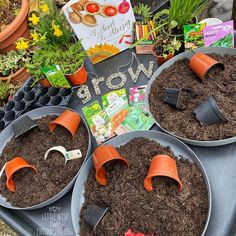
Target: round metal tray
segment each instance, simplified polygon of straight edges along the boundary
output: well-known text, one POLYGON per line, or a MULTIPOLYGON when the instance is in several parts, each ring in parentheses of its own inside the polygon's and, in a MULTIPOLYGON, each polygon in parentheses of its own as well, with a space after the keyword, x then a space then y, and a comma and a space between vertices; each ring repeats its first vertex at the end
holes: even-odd
MULTIPOLYGON (((79 170, 78 172, 65 188, 57 194, 51 198, 39 204, 29 207, 21 208, 12 206, 9 202, 7 202, 5 198, 3 198, 0 194, 0 205, 4 207, 16 210, 31 210, 41 208, 51 204, 56 201, 60 199, 62 197, 72 188, 75 181, 79 173, 79 170)), ((26 115, 35 120, 46 116, 49 115, 55 115, 57 116, 61 114, 64 110, 68 109, 68 108, 56 106, 47 106, 49 107, 44 107, 33 110, 27 113, 26 113, 17 119, 16 120, 16 121, 22 117, 26 115)), ((0 137, 0 154, 3 150, 3 149, 8 142, 13 138, 14 134, 12 124, 10 124, 1 132, 0 137)), ((86 127, 87 128, 89 140, 88 145, 88 149, 83 163, 86 163, 85 162, 91 153, 91 139, 89 129, 84 119, 80 116, 82 121, 86 127)))
MULTIPOLYGON (((131 132, 114 138, 105 143, 107 144, 111 144, 114 146, 118 147, 125 144, 131 140, 137 137, 144 137, 157 142, 164 146, 169 146, 177 157, 183 156, 192 162, 196 163, 201 170, 204 178, 208 193, 208 214, 207 218, 202 234, 203 236, 205 233, 210 219, 212 204, 212 199, 210 183, 206 172, 202 164, 199 159, 189 147, 182 142, 175 138, 171 136, 161 132, 155 131, 134 131, 136 132, 131 132)), ((90 169, 93 168, 92 159, 91 155, 83 166, 76 181, 73 191, 72 195, 71 210, 73 226, 77 236, 81 235, 80 234, 80 228, 79 224, 80 220, 80 213, 82 206, 84 202, 84 185, 87 179, 90 169)))
MULTIPOLYGON (((189 58, 189 59, 193 56, 193 52, 192 51, 189 51, 182 53, 169 60, 157 69, 148 83, 145 101, 145 105, 147 110, 151 116, 155 121, 155 122, 160 129, 169 134, 181 140, 186 143, 193 145, 200 146, 208 146, 206 147, 215 146, 219 146, 229 144, 235 142, 236 142, 236 137, 233 137, 225 139, 220 140, 206 141, 194 140, 181 137, 171 133, 171 132, 162 128, 158 121, 153 117, 149 107, 149 102, 148 100, 150 91, 152 84, 162 72, 164 69, 168 68, 172 65, 177 61, 185 58, 189 58)), ((196 52, 203 52, 207 54, 214 53, 222 55, 228 54, 231 55, 236 55, 236 49, 231 48, 219 47, 209 47, 205 48, 200 48, 193 51, 196 52)))

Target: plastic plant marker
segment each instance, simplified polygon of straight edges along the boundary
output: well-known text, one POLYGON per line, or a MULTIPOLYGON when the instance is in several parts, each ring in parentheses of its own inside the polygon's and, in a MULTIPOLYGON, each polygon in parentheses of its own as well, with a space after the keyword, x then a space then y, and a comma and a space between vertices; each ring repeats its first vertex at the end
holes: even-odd
POLYGON ((6 184, 8 189, 12 192, 16 191, 15 190, 15 185, 13 180, 12 179, 13 174, 14 174, 19 170, 25 168, 30 168, 34 170, 35 171, 37 171, 37 169, 33 166, 29 164, 28 163, 24 158, 20 157, 17 157, 12 160, 7 162, 6 165, 5 170, 7 179, 6 184))
POLYGON ((168 177, 176 181, 177 182, 179 187, 178 188, 180 192, 182 189, 182 184, 179 178, 177 169, 176 162, 174 159, 167 155, 158 155, 154 157, 151 162, 148 173, 144 181, 144 185, 145 189, 149 192, 152 191, 153 187, 152 186, 152 177, 159 176, 163 176, 168 177))
POLYGON ((205 80, 207 72, 212 68, 215 66, 218 66, 222 68, 223 71, 224 69, 224 64, 217 61, 205 54, 201 52, 197 52, 199 53, 195 53, 190 60, 189 65, 190 68, 202 81, 205 80))
POLYGON ((87 209, 82 217, 89 226, 95 231, 95 230, 97 226, 101 221, 102 220, 109 209, 108 207, 104 207, 106 208, 93 204, 87 209))
POLYGON ((80 123, 81 119, 79 115, 75 112, 69 110, 65 110, 61 115, 51 122, 50 121, 49 128, 52 133, 56 128, 58 124, 59 125, 67 129, 71 134, 74 137, 76 133, 80 123))
POLYGON ((14 135, 15 138, 19 137, 23 134, 38 126, 36 122, 29 117, 27 116, 22 117, 20 120, 19 120, 13 123, 13 127, 14 135))
POLYGON ((45 161, 46 160, 48 156, 51 151, 57 151, 61 153, 64 157, 65 158, 65 162, 66 164, 68 160, 79 159, 77 158, 82 158, 82 154, 80 150, 78 149, 70 151, 68 151, 62 146, 56 146, 54 147, 53 147, 47 150, 47 151, 44 156, 45 161))
POLYGON ((5 163, 2 168, 0 172, 0 178, 1 178, 5 170, 6 164, 8 163, 5 163))
POLYGON ((94 151, 93 158, 93 163, 96 170, 96 179, 98 183, 102 185, 106 185, 108 181, 107 178, 107 173, 105 169, 102 166, 110 161, 115 160, 123 161, 121 162, 126 165, 128 168, 128 161, 122 157, 120 155, 116 149, 111 145, 104 145, 99 147, 94 151))

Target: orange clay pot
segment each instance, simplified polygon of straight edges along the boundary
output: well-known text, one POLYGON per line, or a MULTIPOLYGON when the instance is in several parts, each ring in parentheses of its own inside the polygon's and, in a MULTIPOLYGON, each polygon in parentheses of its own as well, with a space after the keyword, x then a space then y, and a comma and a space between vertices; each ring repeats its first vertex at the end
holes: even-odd
POLYGON ((158 155, 154 157, 151 162, 148 173, 144 181, 144 185, 145 189, 149 192, 152 191, 152 177, 157 176, 165 176, 170 178, 174 180, 178 183, 179 189, 180 192, 182 189, 182 184, 179 178, 177 169, 176 162, 174 159, 167 155, 158 155))
POLYGON ((46 79, 41 79, 39 82, 42 86, 47 87, 52 87, 52 86, 49 81, 49 80, 45 78, 46 79))
POLYGON ((199 53, 195 53, 195 55, 190 59, 189 66, 192 71, 202 80, 204 80, 206 77, 207 72, 214 66, 220 66, 223 70, 225 65, 217 61, 212 58, 201 52, 197 52, 199 53))
POLYGON ((80 123, 81 119, 80 117, 76 112, 68 110, 65 110, 63 113, 54 120, 50 122, 49 127, 50 131, 52 132, 56 129, 57 125, 59 125, 67 129, 71 134, 74 137, 76 133, 80 123))
POLYGON ((96 179, 98 183, 102 185, 106 185, 108 181, 107 178, 107 173, 105 169, 104 170, 103 165, 110 161, 114 160, 118 160, 120 161, 128 167, 128 161, 122 157, 120 155, 116 149, 111 145, 102 145, 95 150, 93 154, 93 163, 96 170, 96 179))
POLYGON ((156 43, 152 45, 152 53, 156 58, 157 64, 160 65, 161 65, 173 57, 175 56, 172 54, 170 54, 166 57, 161 56, 156 53, 155 47, 158 42, 156 42, 156 43))
POLYGON ((84 65, 84 62, 81 66, 75 73, 71 74, 67 74, 65 75, 70 82, 74 85, 76 86, 77 85, 81 85, 86 83, 87 81, 87 79, 88 75, 84 65))
POLYGON ((19 13, 12 23, 6 27, 6 29, 1 32, 0 35, 0 53, 5 53, 13 49, 15 49, 15 43, 20 37, 29 38, 30 34, 28 23, 27 19, 29 10, 29 1, 27 0, 22 0, 22 3, 21 8, 19 13))
POLYGON ((7 81, 9 78, 12 84, 13 83, 15 85, 20 84, 27 80, 30 76, 30 74, 24 66, 23 68, 22 68, 17 71, 12 75, 10 75, 6 77, 0 77, 0 80, 5 81, 7 81))
POLYGON ((29 164, 28 163, 26 160, 21 157, 17 157, 12 160, 7 162, 5 169, 7 179, 6 184, 8 189, 12 192, 16 191, 15 190, 15 185, 13 180, 12 179, 13 174, 17 172, 19 170, 25 168, 30 168, 34 170, 35 171, 37 171, 37 169, 33 166, 29 164))

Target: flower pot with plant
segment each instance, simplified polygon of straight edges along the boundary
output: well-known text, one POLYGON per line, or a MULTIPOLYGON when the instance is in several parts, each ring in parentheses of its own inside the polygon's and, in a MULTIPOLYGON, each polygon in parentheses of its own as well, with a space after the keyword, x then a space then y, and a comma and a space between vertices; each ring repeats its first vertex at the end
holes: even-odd
POLYGON ((13 50, 5 54, 0 54, 0 80, 5 81, 9 80, 14 84, 18 84, 23 82, 29 78, 30 76, 29 72, 26 71, 25 65, 28 61, 29 63, 30 58, 27 52, 25 51, 13 51, 13 50))
POLYGON ((19 37, 29 38, 29 30, 27 18, 29 9, 29 4, 28 0, 0 0, 0 52, 3 53, 7 52, 13 49, 15 49, 15 42, 19 37))
POLYGON ((180 49, 181 45, 181 41, 177 40, 176 37, 172 38, 173 37, 168 37, 161 35, 159 35, 155 44, 153 45, 152 50, 154 56, 156 57, 158 65, 160 65, 162 64, 173 57, 178 50, 180 49))

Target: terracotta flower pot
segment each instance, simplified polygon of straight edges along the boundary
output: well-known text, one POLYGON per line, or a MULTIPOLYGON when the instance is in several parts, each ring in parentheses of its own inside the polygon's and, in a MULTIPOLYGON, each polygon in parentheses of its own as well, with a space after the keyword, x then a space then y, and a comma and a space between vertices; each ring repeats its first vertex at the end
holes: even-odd
POLYGON ((14 182, 12 178, 13 174, 17 172, 19 170, 25 168, 30 168, 34 170, 35 171, 37 171, 37 169, 33 166, 29 164, 28 163, 26 160, 21 157, 17 157, 12 160, 7 162, 5 169, 7 179, 6 184, 8 189, 12 192, 16 191, 15 190, 15 186, 14 182))
POLYGON ((98 183, 102 185, 106 185, 108 181, 107 178, 107 173, 105 169, 104 170, 103 165, 113 160, 118 160, 120 161, 128 167, 128 161, 122 157, 120 155, 118 151, 111 145, 104 145, 99 147, 94 151, 93 156, 93 163, 96 170, 96 179, 98 183))
POLYGON ((42 86, 47 87, 52 87, 52 86, 47 78, 43 79, 42 78, 39 82, 42 86))
POLYGON ((30 33, 27 20, 29 8, 29 4, 28 0, 22 0, 22 3, 21 8, 19 13, 12 23, 6 27, 6 29, 1 32, 0 35, 0 53, 5 53, 13 49, 15 49, 15 43, 20 37, 29 38, 30 34, 30 33))
POLYGON ((71 83, 76 86, 77 85, 81 85, 86 83, 88 74, 87 73, 86 68, 85 70, 84 62, 81 66, 75 73, 71 74, 66 74, 67 79, 70 80, 71 83))
POLYGON ((67 129, 71 134, 74 137, 76 133, 80 123, 81 119, 79 115, 75 112, 69 110, 65 110, 63 113, 54 120, 50 122, 49 127, 50 131, 52 132, 56 129, 57 125, 59 125, 67 129))
POLYGON ((160 65, 161 65, 173 57, 175 56, 172 54, 170 54, 166 57, 161 56, 156 53, 155 47, 157 43, 156 42, 153 46, 152 44, 152 52, 153 54, 156 58, 157 64, 160 65))
POLYGON ((195 55, 190 59, 189 66, 192 71, 202 80, 204 80, 208 71, 215 66, 218 66, 222 68, 223 71, 224 69, 224 64, 221 63, 217 61, 212 58, 201 52, 197 52, 199 53, 195 53, 195 55))
POLYGON ((149 192, 152 191, 152 177, 159 176, 163 176, 168 177, 174 180, 178 183, 179 189, 180 192, 182 189, 182 184, 179 178, 177 169, 176 162, 174 159, 167 155, 158 155, 154 157, 151 162, 148 173, 144 181, 144 185, 145 189, 149 192))
POLYGON ((20 69, 12 75, 10 75, 6 77, 0 77, 0 80, 5 81, 7 81, 9 78, 12 84, 13 83, 15 85, 20 84, 27 80, 30 76, 30 74, 25 67, 24 67, 20 69))

